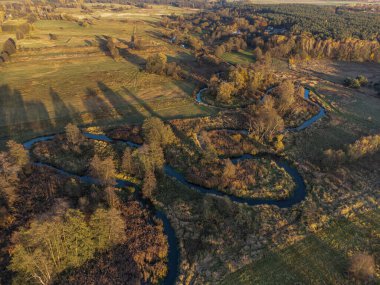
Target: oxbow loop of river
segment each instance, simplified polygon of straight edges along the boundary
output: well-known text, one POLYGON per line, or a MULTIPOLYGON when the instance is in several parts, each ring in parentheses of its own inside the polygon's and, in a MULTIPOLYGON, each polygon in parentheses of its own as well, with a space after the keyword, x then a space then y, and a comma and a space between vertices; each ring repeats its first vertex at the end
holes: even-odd
MULTIPOLYGON (((286 199, 281 200, 263 199, 256 199, 239 197, 222 192, 216 189, 210 189, 188 182, 182 173, 180 173, 168 164, 164 166, 165 174, 192 189, 206 195, 212 195, 229 198, 232 202, 248 204, 252 206, 265 204, 270 205, 275 205, 282 208, 288 208, 304 200, 306 196, 306 186, 302 177, 296 168, 288 161, 284 158, 273 154, 258 154, 256 155, 246 154, 239 157, 231 158, 232 162, 236 163, 242 160, 252 159, 256 159, 260 157, 267 157, 275 161, 277 165, 285 170, 292 178, 296 186, 291 196, 286 199)), ((169 285, 175 284, 179 270, 179 251, 177 238, 174 230, 171 225, 169 220, 163 211, 155 210, 154 213, 156 217, 162 220, 164 227, 164 231, 168 238, 169 249, 168 260, 168 274, 160 284, 169 285)), ((313 104, 319 107, 319 113, 308 120, 298 127, 287 130, 289 131, 300 131, 306 128, 325 115, 325 109, 318 104, 309 99, 310 90, 305 89, 304 98, 308 103, 313 104)), ((62 175, 74 177, 85 183, 100 183, 95 178, 87 176, 80 176, 66 172, 60 169, 44 163, 36 162, 35 165, 47 166, 54 169, 62 175)), ((24 148, 30 151, 35 143, 52 140, 55 135, 36 137, 28 141, 23 144, 24 148)), ((111 143, 117 141, 102 134, 83 133, 89 139, 108 142, 111 143)), ((121 188, 127 186, 137 187, 138 186, 129 181, 117 179, 117 187, 121 188)), ((199 91, 196 97, 197 103, 208 105, 202 101, 202 94, 207 88, 199 91)), ((127 144, 128 146, 136 148, 141 146, 137 144, 129 141, 118 140, 127 144)), ((240 131, 247 133, 246 129, 240 131)))
MULTIPOLYGON (((289 128, 285 130, 287 131, 300 131, 305 129, 312 125, 312 124, 326 115, 326 112, 324 108, 319 104, 311 100, 310 99, 310 89, 305 88, 304 91, 304 100, 306 100, 308 104, 310 104, 318 107, 319 109, 318 113, 309 119, 304 122, 299 126, 294 128, 289 128)), ((206 90, 207 92, 208 88, 202 88, 196 95, 196 103, 211 107, 216 107, 216 106, 207 103, 202 99, 202 95, 206 90)), ((261 99, 263 101, 268 94, 273 90, 273 86, 267 90, 265 94, 261 99)), ((217 107, 219 108, 224 108, 222 107, 217 107)))

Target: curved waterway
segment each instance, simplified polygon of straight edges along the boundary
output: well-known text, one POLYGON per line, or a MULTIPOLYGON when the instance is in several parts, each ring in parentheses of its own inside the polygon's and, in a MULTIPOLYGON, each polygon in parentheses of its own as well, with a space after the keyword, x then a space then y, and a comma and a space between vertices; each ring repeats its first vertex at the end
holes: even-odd
MULTIPOLYGON (((316 102, 312 101, 310 98, 310 90, 306 88, 304 90, 304 100, 306 100, 308 104, 310 104, 318 107, 319 109, 318 113, 312 117, 301 124, 300 126, 292 128, 287 128, 286 131, 290 131, 295 132, 303 130, 307 128, 320 119, 326 115, 326 111, 321 105, 316 102)), ((217 106, 211 105, 209 104, 202 100, 202 94, 209 89, 207 88, 202 88, 196 95, 196 103, 211 107, 215 107, 217 106)), ((266 99, 265 98, 273 88, 273 87, 267 90, 265 94, 261 99, 262 100, 266 99)), ((222 107, 218 107, 219 108, 224 108, 222 107)))
MULTIPOLYGON (((288 208, 299 203, 305 199, 307 193, 305 183, 302 177, 298 171, 289 161, 282 157, 271 154, 262 154, 254 155, 247 154, 231 159, 234 164, 240 161, 250 159, 256 159, 260 157, 268 157, 276 162, 277 165, 285 170, 292 178, 296 186, 292 194, 287 198, 282 200, 264 199, 256 199, 239 197, 219 191, 218 189, 207 188, 188 182, 183 174, 179 172, 167 164, 163 167, 166 175, 175 179, 184 185, 202 194, 218 196, 219 197, 225 197, 236 203, 241 203, 253 206, 258 205, 274 205, 283 208, 288 208)), ((169 285, 175 284, 179 270, 179 251, 177 238, 174 230, 171 225, 169 220, 163 211, 154 210, 155 216, 163 221, 164 231, 168 238, 169 249, 168 258, 168 274, 160 284, 169 285)), ((310 90, 305 89, 304 99, 309 103, 319 107, 319 113, 306 121, 298 127, 286 130, 291 131, 300 131, 308 127, 325 115, 325 109, 317 103, 310 100, 309 97, 310 90)), ((119 140, 115 140, 102 134, 83 133, 89 139, 112 143, 116 141, 121 141, 132 147, 137 148, 141 145, 129 141, 119 140)), ((47 164, 37 162, 36 165, 43 165, 54 169, 62 175, 75 177, 83 182, 93 184, 100 183, 95 178, 87 176, 79 176, 62 170, 47 164)), ((30 150, 35 143, 52 140, 55 135, 48 135, 35 138, 28 141, 23 144, 25 149, 30 150)), ((117 179, 117 187, 121 188, 127 186, 137 187, 134 183, 124 180, 117 179)), ((197 102, 206 105, 202 100, 202 94, 207 88, 199 91, 196 97, 197 102)), ((247 133, 247 130, 239 130, 242 132, 247 133)))
MULTIPOLYGON (((179 251, 177 238, 174 230, 171 225, 169 220, 163 211, 153 209, 154 215, 163 222, 164 232, 168 239, 169 250, 168 255, 168 273, 161 283, 163 285, 171 285, 175 284, 179 270, 179 251)), ((91 184, 99 184, 98 180, 89 176, 80 176, 63 170, 46 163, 36 162, 33 164, 40 166, 46 166, 53 169, 62 175, 76 178, 84 183, 91 184)), ((35 138, 28 141, 23 144, 24 148, 30 151, 34 144, 45 141, 51 141, 56 135, 48 135, 35 138)), ((83 133, 89 139, 108 142, 111 143, 115 141, 105 135, 99 134, 83 133)), ((121 188, 128 187, 136 187, 137 185, 127 180, 117 179, 116 182, 116 187, 121 188)), ((128 141, 118 140, 124 142, 131 147, 138 147, 141 145, 128 141)), ((140 199, 141 204, 147 205, 146 201, 140 199)))

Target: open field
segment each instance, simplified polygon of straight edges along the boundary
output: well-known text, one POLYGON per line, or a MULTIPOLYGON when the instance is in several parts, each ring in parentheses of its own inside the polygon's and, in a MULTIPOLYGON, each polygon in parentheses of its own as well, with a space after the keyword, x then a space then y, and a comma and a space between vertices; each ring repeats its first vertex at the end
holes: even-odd
POLYGON ((318 95, 318 99, 324 104, 328 111, 328 116, 315 126, 307 131, 297 134, 291 134, 289 139, 295 143, 289 143, 289 152, 295 157, 301 157, 316 160, 320 160, 323 151, 329 148, 338 149, 345 145, 353 142, 359 138, 366 135, 378 133, 380 129, 380 111, 379 98, 374 90, 369 88, 360 88, 359 90, 343 87, 341 82, 348 76, 355 77, 360 74, 367 76, 370 81, 376 82, 380 80, 380 74, 376 71, 380 70, 380 65, 372 63, 355 63, 327 62, 319 61, 319 69, 316 62, 307 69, 301 69, 299 75, 303 78, 307 77, 307 81, 316 83, 315 87, 318 95))
POLYGON ((241 51, 237 52, 232 52, 224 53, 222 57, 224 60, 228 62, 233 64, 237 64, 246 65, 254 62, 255 61, 251 51, 241 51))
POLYGON ((379 241, 377 238, 380 233, 380 211, 374 211, 360 216, 354 221, 343 219, 335 222, 326 229, 316 234, 311 235, 304 239, 285 249, 267 253, 267 256, 257 262, 247 266, 226 277, 222 284, 305 284, 347 284, 346 272, 348 261, 348 257, 356 250, 366 251, 370 250, 379 253, 379 241))
MULTIPOLYGON (((175 80, 163 76, 148 74, 142 70, 149 55, 160 51, 166 53, 171 61, 183 60, 190 63, 195 60, 186 50, 171 45, 159 37, 160 27, 156 22, 162 13, 179 13, 183 10, 158 6, 152 9, 129 9, 127 13, 105 12, 101 15, 90 15, 97 18, 90 27, 82 27, 76 22, 56 20, 42 20, 35 23, 31 36, 17 42, 20 51, 0 71, 0 99, 2 107, 0 119, 0 127, 2 131, 2 139, 6 139, 10 136, 18 138, 21 134, 23 138, 60 129, 69 122, 85 125, 95 124, 100 125, 127 122, 141 122, 146 116, 157 115, 165 119, 206 115, 210 112, 206 108, 196 105, 191 97, 197 85, 190 80, 175 80), (102 50, 105 43, 104 36, 111 36, 119 40, 122 48, 120 60, 115 61, 102 50), (137 36, 143 40, 146 49, 142 51, 130 51, 124 43, 128 42, 136 25, 137 36), (58 40, 50 40, 49 34, 55 34, 58 40), (128 20, 128 23, 121 23, 120 19, 128 20), (148 17, 150 21, 143 21, 144 17, 148 17)), ((4 41, 13 34, 0 33, 0 41, 4 41)))

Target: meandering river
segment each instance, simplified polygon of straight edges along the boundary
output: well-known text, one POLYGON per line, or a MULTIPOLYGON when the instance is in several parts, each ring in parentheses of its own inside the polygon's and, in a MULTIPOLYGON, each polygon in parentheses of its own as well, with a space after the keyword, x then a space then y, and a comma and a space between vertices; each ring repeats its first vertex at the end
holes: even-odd
MULTIPOLYGON (((254 155, 246 154, 239 157, 231 158, 232 162, 236 163, 241 160, 254 159, 258 157, 267 156, 276 162, 278 166, 284 169, 292 178, 296 186, 292 194, 287 198, 282 200, 262 199, 257 199, 238 197, 222 192, 216 189, 211 189, 196 185, 187 181, 184 175, 167 164, 163 167, 166 175, 175 179, 184 185, 202 194, 209 195, 213 195, 221 197, 226 197, 234 202, 247 204, 252 206, 259 205, 274 205, 283 208, 288 208, 304 200, 306 196, 306 185, 301 175, 291 162, 282 157, 270 154, 264 154, 254 155)), ((164 227, 164 231, 168 238, 169 249, 168 262, 168 266, 169 270, 167 275, 162 282, 163 285, 170 285, 175 284, 179 270, 179 251, 177 238, 174 230, 171 225, 169 220, 163 211, 155 210, 154 212, 155 216, 162 220, 164 227)), ((319 107, 319 113, 303 123, 298 127, 287 130, 291 131, 300 131, 308 127, 325 115, 325 109, 318 104, 310 100, 309 95, 309 90, 305 89, 304 99, 309 103, 319 107)), ((74 177, 86 183, 100 183, 96 179, 88 176, 79 176, 62 170, 47 164, 36 162, 35 165, 42 165, 53 168, 62 175, 74 177)), ((30 151, 35 143, 52 140, 55 135, 43 136, 29 140, 23 144, 24 148, 30 151)), ((112 143, 116 141, 110 138, 105 135, 99 134, 83 133, 88 139, 97 140, 112 143)), ((120 188, 127 186, 137 187, 134 183, 124 180, 119 179, 116 186, 120 188)), ((202 93, 208 89, 203 89, 197 93, 196 102, 208 105, 202 101, 202 93)), ((131 147, 137 148, 141 146, 129 141, 123 141, 131 147)))

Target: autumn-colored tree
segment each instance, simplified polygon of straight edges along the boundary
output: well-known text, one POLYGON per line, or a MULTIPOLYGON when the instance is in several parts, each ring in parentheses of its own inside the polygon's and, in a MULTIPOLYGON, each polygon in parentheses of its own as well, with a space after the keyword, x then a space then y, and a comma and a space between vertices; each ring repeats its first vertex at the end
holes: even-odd
POLYGON ((223 103, 230 103, 231 101, 231 97, 235 91, 234 85, 228 82, 221 82, 218 87, 217 91, 217 95, 216 100, 223 103))
POLYGON ((131 149, 130 148, 126 148, 123 154, 121 167, 123 171, 129 174, 134 174, 133 160, 132 153, 131 149))
POLYGON ((118 197, 116 193, 117 190, 118 189, 113 186, 106 186, 106 188, 104 190, 106 195, 106 199, 109 206, 109 207, 114 208, 118 206, 118 197))
POLYGON ((238 67, 233 69, 229 72, 229 80, 234 86, 237 90, 240 90, 246 87, 247 86, 248 78, 248 72, 246 68, 238 67))
POLYGON ((165 146, 174 142, 175 140, 175 136, 170 126, 169 125, 165 125, 158 117, 151 117, 147 119, 144 122, 142 127, 145 141, 149 144, 157 144, 163 146, 165 146))
POLYGON ((68 211, 63 220, 56 218, 46 222, 34 221, 31 223, 30 228, 21 229, 15 236, 15 247, 12 253, 12 258, 10 268, 19 274, 18 281, 25 284, 26 280, 31 279, 40 284, 45 285, 50 284, 56 274, 70 267, 76 267, 81 265, 93 256, 95 249, 90 229, 87 225, 81 212, 74 210, 68 211))
POLYGON ((126 225, 120 211, 114 208, 108 210, 102 209, 97 209, 91 217, 89 224, 92 234, 95 238, 96 249, 100 250, 108 248, 116 244, 122 244, 125 240, 125 229, 126 225))
POLYGON ((250 131, 252 134, 257 136, 260 141, 264 140, 262 139, 272 140, 275 134, 282 131, 284 128, 284 120, 280 117, 275 109, 269 105, 269 106, 262 105, 254 110, 253 114, 250 118, 249 122, 250 126, 250 131))
POLYGON ((136 166, 138 171, 139 176, 144 176, 146 172, 153 171, 151 172, 158 171, 162 171, 165 160, 164 161, 164 156, 163 149, 157 144, 145 144, 132 154, 136 162, 136 166))
POLYGON ((156 177, 155 176, 154 172, 150 170, 145 173, 144 178, 142 189, 142 193, 145 198, 151 198, 152 196, 152 194, 155 189, 157 185, 156 177))
POLYGON ((80 130, 76 125, 70 123, 65 127, 65 131, 66 139, 67 141, 70 146, 78 146, 84 139, 84 137, 80 130))
POLYGON ((91 161, 90 164, 89 171, 91 175, 92 176, 97 179, 102 183, 106 185, 110 185, 114 184, 115 180, 116 172, 114 163, 113 158, 109 157, 104 160, 100 159, 96 154, 91 161))
POLYGON ((253 55, 257 61, 260 61, 263 57, 263 53, 261 49, 259 48, 261 47, 256 47, 254 51, 253 50, 253 55))
POLYGON ((33 280, 36 284, 49 285, 57 274, 69 268, 74 268, 82 265, 88 260, 92 258, 97 250, 102 250, 121 242, 125 241, 125 223, 118 212, 114 208, 108 211, 104 210, 97 210, 93 215, 88 223, 83 213, 78 210, 69 209, 63 216, 55 216, 45 221, 36 220, 31 223, 29 228, 23 228, 15 234, 13 240, 15 244, 14 250, 12 251, 10 269, 18 273, 16 279, 18 284, 27 284, 27 280, 33 280))
POLYGON ((293 83, 289 80, 284 80, 286 81, 281 82, 279 86, 276 88, 276 92, 278 95, 278 109, 280 113, 284 113, 288 111, 290 107, 294 104, 295 100, 295 88, 293 83))
POLYGON ((167 60, 167 58, 165 54, 161 53, 157 53, 148 57, 146 64, 146 71, 150 73, 161 74, 163 74, 166 68, 167 60))
POLYGON ((227 185, 230 181, 231 179, 235 177, 236 173, 236 166, 232 163, 230 159, 227 159, 225 162, 225 163, 222 176, 223 182, 223 183, 227 185))
POLYGON ((14 164, 20 167, 24 167, 25 165, 29 163, 29 155, 27 150, 20 144, 12 140, 11 140, 7 142, 7 146, 10 158, 14 164))
POLYGON ((107 42, 107 46, 108 50, 113 58, 116 59, 119 57, 119 51, 116 45, 116 40, 114 38, 110 37, 108 37, 107 42))
POLYGON ((223 45, 219 45, 221 46, 217 46, 215 50, 215 56, 220 57, 222 57, 225 52, 225 49, 223 45))

